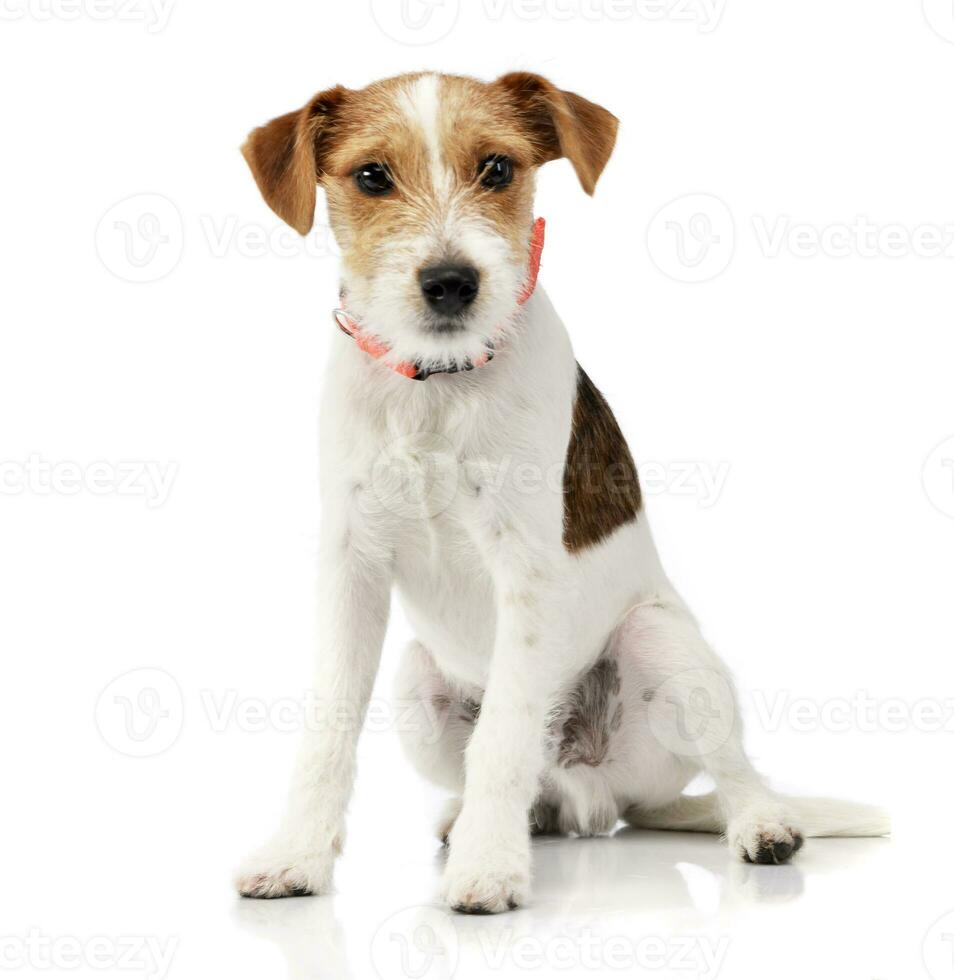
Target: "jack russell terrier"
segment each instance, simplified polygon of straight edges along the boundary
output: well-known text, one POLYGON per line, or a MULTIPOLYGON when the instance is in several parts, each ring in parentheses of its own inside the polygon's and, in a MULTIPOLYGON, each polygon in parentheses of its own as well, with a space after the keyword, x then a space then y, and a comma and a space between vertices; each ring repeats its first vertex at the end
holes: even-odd
POLYGON ((496 913, 515 908, 529 897, 532 833, 606 834, 622 819, 633 826, 721 833, 739 859, 762 864, 788 862, 808 836, 874 836, 889 832, 884 812, 858 804, 784 797, 773 791, 746 758, 733 681, 662 570, 644 513, 636 467, 607 401, 575 359, 566 330, 537 281, 544 222, 533 218, 534 174, 545 162, 566 157, 590 195, 614 147, 618 121, 609 111, 532 73, 516 72, 490 82, 430 73, 399 76, 356 91, 337 86, 252 132, 242 150, 268 206, 302 235, 312 228, 320 183, 342 255, 342 287, 322 411, 321 647, 314 690, 323 700, 350 706, 355 724, 326 725, 306 734, 282 827, 270 843, 249 858, 236 879, 242 895, 266 898, 328 891, 355 773, 356 743, 378 669, 394 584, 416 635, 399 669, 398 697, 418 712, 400 734, 416 770, 454 795, 440 831, 449 847, 442 885, 444 901, 460 912, 496 913), (700 773, 710 778, 713 791, 695 796, 683 792, 700 773))

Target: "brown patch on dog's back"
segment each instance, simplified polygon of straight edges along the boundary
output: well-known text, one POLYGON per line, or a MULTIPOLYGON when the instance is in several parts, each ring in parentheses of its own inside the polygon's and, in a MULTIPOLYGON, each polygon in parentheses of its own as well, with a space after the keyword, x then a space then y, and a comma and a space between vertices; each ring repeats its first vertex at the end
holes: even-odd
POLYGON ((641 493, 636 468, 624 437, 608 404, 582 368, 578 366, 577 389, 563 482, 564 492, 564 524, 563 541, 567 551, 576 552, 600 542, 621 526, 636 520, 641 506, 641 493))

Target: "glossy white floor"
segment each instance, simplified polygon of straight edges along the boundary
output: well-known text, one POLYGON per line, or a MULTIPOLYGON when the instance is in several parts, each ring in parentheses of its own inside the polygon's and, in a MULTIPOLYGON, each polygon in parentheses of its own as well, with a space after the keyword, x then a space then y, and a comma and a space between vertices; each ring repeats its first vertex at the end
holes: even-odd
MULTIPOLYGON (((393 739, 370 739, 364 762, 380 756, 375 774, 365 764, 349 821, 349 839, 331 896, 263 901, 241 899, 230 889, 230 870, 278 811, 285 774, 278 766, 250 779, 256 740, 191 738, 188 724, 182 740, 170 752, 145 760, 99 755, 83 731, 63 750, 76 760, 52 780, 34 776, 29 787, 37 805, 0 852, 4 881, 17 883, 0 894, 1 964, 19 976, 46 975, 58 965, 77 977, 140 977, 158 980, 220 976, 342 980, 498 977, 587 977, 609 975, 706 980, 836 978, 840 980, 940 980, 951 975, 952 895, 938 826, 912 847, 907 816, 897 840, 810 840, 791 866, 763 867, 740 863, 712 836, 620 829, 603 839, 539 838, 534 845, 535 883, 527 907, 498 917, 450 915, 435 901, 443 855, 430 827, 441 800, 401 767, 393 739)), ((23 757, 11 746, 13 767, 23 757)))
MULTIPOLYGON (((468 980, 473 977, 592 977, 600 974, 688 980, 828 980, 943 980, 954 976, 954 897, 951 893, 949 755, 948 736, 927 722, 877 725, 793 727, 794 715, 772 721, 775 692, 766 688, 755 702, 757 673, 749 666, 740 684, 749 717, 747 744, 758 765, 781 791, 836 796, 887 805, 893 814, 894 837, 871 840, 810 839, 790 867, 757 867, 738 862, 715 836, 619 829, 603 839, 538 838, 534 844, 534 886, 526 907, 503 916, 450 915, 437 902, 443 855, 433 831, 444 798, 416 775, 402 753, 387 697, 394 664, 408 630, 397 608, 377 694, 359 749, 359 773, 334 895, 273 901, 241 900, 230 886, 241 857, 268 838, 281 812, 302 723, 293 710, 308 650, 263 661, 235 654, 243 637, 200 657, 195 642, 169 648, 166 673, 109 666, 118 676, 108 684, 80 658, 63 658, 57 682, 40 656, 21 661, 30 678, 30 698, 14 685, 0 687, 6 802, 0 813, 0 964, 18 976, 47 975, 58 965, 75 977, 141 977, 145 980, 188 980, 218 976, 318 980, 468 980)), ((820 665, 808 683, 803 660, 791 689, 826 689, 820 665)), ((905 667, 901 659, 873 658, 871 671, 905 667)), ((775 656, 760 668, 767 674, 785 667, 775 656)), ((134 654, 141 663, 159 655, 151 646, 134 654)))
MULTIPOLYGON (((541 839, 535 847, 536 886, 530 907, 501 917, 465 917, 448 914, 432 902, 440 859, 397 859, 381 869, 370 889, 366 869, 343 867, 336 897, 236 904, 243 949, 251 936, 264 940, 287 959, 289 976, 322 978, 381 977, 593 976, 599 973, 708 980, 718 977, 882 977, 891 952, 893 913, 884 901, 881 884, 890 873, 891 847, 889 841, 815 841, 796 864, 779 867, 754 867, 735 862, 716 840, 707 836, 621 830, 608 839, 541 839)), ((264 963, 268 952, 249 951, 264 963)))

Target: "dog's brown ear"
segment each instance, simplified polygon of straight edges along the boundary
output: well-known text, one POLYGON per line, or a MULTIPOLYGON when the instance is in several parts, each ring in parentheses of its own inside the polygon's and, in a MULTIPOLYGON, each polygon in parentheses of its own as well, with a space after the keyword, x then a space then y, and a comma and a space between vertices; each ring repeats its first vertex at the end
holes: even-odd
POLYGON ((252 131, 241 149, 266 202, 276 214, 301 234, 306 234, 313 226, 316 201, 316 187, 322 176, 322 156, 333 133, 335 113, 345 99, 347 90, 339 86, 316 95, 301 109, 285 114, 252 131))
POLYGON ((574 93, 561 90, 540 75, 524 72, 514 72, 500 77, 495 84, 503 89, 516 107, 540 154, 538 164, 565 156, 571 163, 585 191, 591 195, 614 147, 619 120, 612 113, 574 93))

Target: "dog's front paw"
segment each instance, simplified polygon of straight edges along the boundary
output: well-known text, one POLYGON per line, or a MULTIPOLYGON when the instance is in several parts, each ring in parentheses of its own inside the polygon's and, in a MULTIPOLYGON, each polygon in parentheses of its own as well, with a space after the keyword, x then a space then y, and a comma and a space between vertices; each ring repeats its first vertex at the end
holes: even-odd
POLYGON ((276 898, 322 894, 330 890, 333 876, 334 850, 318 851, 304 850, 274 842, 253 854, 242 864, 235 877, 236 888, 242 896, 253 898, 276 898))
POLYGON ((442 893, 444 901, 456 912, 472 914, 494 914, 515 909, 524 903, 529 891, 529 862, 516 862, 510 867, 492 860, 480 861, 454 861, 453 850, 444 875, 442 893))
POLYGON ((804 835, 783 819, 773 820, 741 820, 730 823, 727 835, 731 849, 745 862, 758 864, 782 864, 788 862, 794 854, 800 850, 804 843, 804 835))

